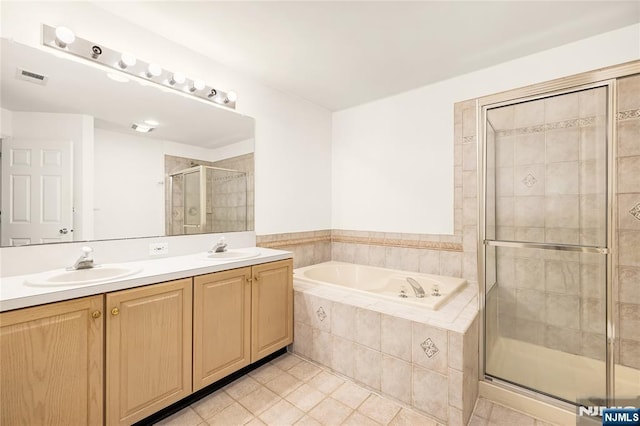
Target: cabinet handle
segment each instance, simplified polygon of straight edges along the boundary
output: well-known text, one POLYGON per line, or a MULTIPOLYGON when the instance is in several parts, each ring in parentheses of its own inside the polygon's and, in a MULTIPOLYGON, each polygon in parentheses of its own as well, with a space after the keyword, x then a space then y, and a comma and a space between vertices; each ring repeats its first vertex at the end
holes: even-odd
POLYGON ((92 318, 96 319, 100 317, 101 316, 101 312, 98 310, 97 310, 92 313, 92 318))
POLYGON ((250 277, 247 277, 246 280, 247 282, 251 282, 254 280, 250 277))
POLYGON ((120 315, 119 314, 119 309, 116 307, 115 307, 111 310, 111 314, 114 316, 120 315))
POLYGON ((255 281, 259 281, 259 277, 257 274, 254 278, 255 281))

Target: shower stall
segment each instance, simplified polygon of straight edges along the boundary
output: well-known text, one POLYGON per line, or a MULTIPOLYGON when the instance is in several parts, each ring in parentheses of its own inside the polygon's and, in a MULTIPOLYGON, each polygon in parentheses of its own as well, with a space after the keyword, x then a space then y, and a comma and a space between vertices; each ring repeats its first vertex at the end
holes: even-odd
POLYGON ((247 190, 247 173, 236 170, 204 165, 197 165, 192 167, 169 174, 169 192, 168 209, 170 214, 168 228, 170 235, 181 235, 218 232, 246 231, 248 215, 247 190))
POLYGON ((479 103, 480 164, 479 261, 484 301, 484 348, 483 359, 485 380, 558 405, 598 406, 638 400, 640 389, 640 74, 623 78, 597 79, 578 85, 567 82, 554 88, 509 99, 497 96, 479 103))

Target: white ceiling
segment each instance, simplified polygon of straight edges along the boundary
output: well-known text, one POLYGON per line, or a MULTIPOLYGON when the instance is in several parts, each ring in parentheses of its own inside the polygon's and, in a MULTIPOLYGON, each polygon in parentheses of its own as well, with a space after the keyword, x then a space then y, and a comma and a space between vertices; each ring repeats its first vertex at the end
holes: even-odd
POLYGON ((136 24, 285 92, 299 96, 332 110, 339 110, 398 93, 632 24, 640 21, 640 2, 596 1, 431 1, 409 2, 392 1, 286 2, 256 1, 204 1, 196 2, 174 1, 129 1, 125 2, 96 2, 99 6, 136 24))

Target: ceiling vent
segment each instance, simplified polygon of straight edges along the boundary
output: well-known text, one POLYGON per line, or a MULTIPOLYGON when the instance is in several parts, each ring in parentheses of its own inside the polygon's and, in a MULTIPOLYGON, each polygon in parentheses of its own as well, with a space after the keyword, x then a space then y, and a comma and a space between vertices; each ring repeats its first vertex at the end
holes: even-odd
POLYGON ((18 79, 26 81, 40 85, 46 85, 49 78, 48 76, 23 69, 17 67, 16 78, 18 79))

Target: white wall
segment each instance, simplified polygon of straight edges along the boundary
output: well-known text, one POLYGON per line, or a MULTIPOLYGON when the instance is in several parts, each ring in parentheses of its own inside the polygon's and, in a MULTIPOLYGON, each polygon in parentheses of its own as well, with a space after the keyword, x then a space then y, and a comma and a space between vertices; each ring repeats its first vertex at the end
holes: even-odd
POLYGON ((394 232, 445 234, 453 234, 453 103, 548 80, 634 60, 640 59, 640 23, 620 29, 413 90, 405 93, 334 113, 333 118, 332 165, 332 220, 334 228, 394 232))
POLYGON ((73 237, 74 241, 89 239, 93 239, 93 146, 94 142, 93 127, 93 117, 76 114, 62 114, 17 112, 12 112, 12 136, 16 139, 26 139, 68 141, 73 142, 73 202, 74 210, 73 237))
POLYGON ((95 239, 102 239, 165 235, 164 157, 163 145, 160 141, 112 131, 96 128, 94 145, 95 161, 94 219, 95 239))
POLYGON ((0 138, 11 137, 13 132, 12 127, 12 111, 2 108, 0 108, 0 138))
POLYGON ((72 29, 78 36, 96 41, 121 51, 127 51, 148 61, 156 62, 169 69, 184 71, 189 76, 198 77, 224 90, 235 90, 238 94, 238 111, 256 119, 255 139, 256 195, 256 233, 260 234, 325 229, 331 227, 331 153, 331 112, 304 100, 272 89, 168 40, 146 31, 87 2, 10 2, 2 1, 1 36, 40 48, 40 24, 64 25, 72 29))

